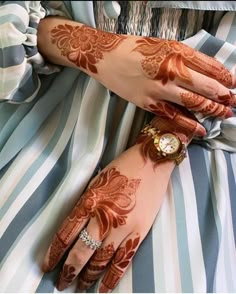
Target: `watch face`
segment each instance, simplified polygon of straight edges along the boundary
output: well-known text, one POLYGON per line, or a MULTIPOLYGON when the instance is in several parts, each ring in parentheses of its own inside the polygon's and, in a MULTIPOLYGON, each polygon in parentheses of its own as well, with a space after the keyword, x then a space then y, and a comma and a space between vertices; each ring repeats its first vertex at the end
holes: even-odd
POLYGON ((162 135, 161 136, 159 140, 159 147, 161 151, 167 154, 172 154, 176 153, 179 149, 180 145, 180 141, 177 136, 171 133, 167 133, 162 135))

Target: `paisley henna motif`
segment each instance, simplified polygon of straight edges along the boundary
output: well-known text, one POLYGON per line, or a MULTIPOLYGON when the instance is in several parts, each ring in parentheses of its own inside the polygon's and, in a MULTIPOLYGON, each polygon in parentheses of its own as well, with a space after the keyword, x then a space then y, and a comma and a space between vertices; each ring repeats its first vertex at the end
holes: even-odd
POLYGON ((105 274, 99 288, 99 292, 109 292, 115 288, 120 280, 131 261, 136 251, 140 241, 140 236, 138 235, 134 240, 130 239, 127 241, 125 245, 120 247, 117 251, 113 260, 112 261, 111 265, 108 270, 105 274))
POLYGON ((109 52, 117 47, 126 37, 122 35, 118 35, 97 30, 90 27, 84 25, 80 26, 74 26, 67 24, 59 25, 52 29, 51 34, 52 38, 51 39, 53 44, 56 44, 62 55, 67 57, 69 61, 76 64, 78 67, 83 68, 92 72, 93 74, 98 72, 96 65, 100 60, 104 58, 104 53, 109 52))
POLYGON ((227 87, 232 87, 233 82, 231 73, 221 64, 216 59, 207 56, 177 41, 171 41, 154 38, 144 38, 136 41, 137 46, 133 51, 139 52, 145 57, 141 62, 143 70, 147 74, 149 78, 162 81, 163 86, 169 81, 173 81, 177 77, 187 84, 192 84, 192 79, 191 74, 188 68, 195 70, 200 73, 206 74, 210 77, 217 80, 227 87))
POLYGON ((133 210, 136 201, 135 194, 140 182, 140 179, 135 179, 129 180, 126 176, 122 175, 114 168, 113 168, 101 173, 90 187, 88 188, 83 196, 72 211, 72 212, 62 225, 56 236, 53 240, 49 250, 49 257, 48 264, 43 267, 45 271, 51 270, 57 263, 65 251, 79 231, 81 224, 90 217, 96 217, 100 232, 100 240, 102 240, 108 235, 112 228, 116 228, 119 226, 126 224, 127 215, 133 210))
POLYGON ((208 100, 201 96, 195 93, 182 93, 180 95, 181 97, 181 101, 185 107, 191 110, 198 111, 202 113, 204 115, 208 115, 222 117, 227 117, 231 116, 231 110, 227 107, 223 105, 210 100, 208 100))
POLYGON ((80 275, 79 281, 78 284, 78 289, 80 290, 84 290, 90 288, 95 281, 99 279, 100 276, 105 269, 107 265, 110 261, 115 252, 114 245, 113 241, 112 243, 108 245, 103 248, 99 248, 92 257, 89 262, 89 263, 80 275))

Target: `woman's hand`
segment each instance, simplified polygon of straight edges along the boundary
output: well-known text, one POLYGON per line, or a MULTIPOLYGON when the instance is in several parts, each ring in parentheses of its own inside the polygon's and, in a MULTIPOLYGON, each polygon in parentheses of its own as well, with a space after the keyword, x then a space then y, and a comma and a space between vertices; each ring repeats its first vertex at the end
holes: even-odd
POLYGON ((154 112, 160 101, 169 101, 183 106, 190 110, 202 113, 205 116, 215 116, 225 118, 232 116, 232 112, 229 106, 236 106, 236 98, 229 89, 236 86, 236 79, 220 62, 195 50, 180 42, 144 37, 119 35, 102 31, 71 21, 60 18, 52 17, 41 20, 38 31, 38 45, 41 52, 52 62, 68 66, 79 68, 102 83, 106 87, 125 99, 144 109, 154 112))
MULTIPOLYGON (((125 272, 137 250, 150 229, 158 212, 164 197, 169 179, 174 166, 174 161, 168 161, 157 165, 150 155, 153 151, 153 144, 141 135, 139 139, 139 143, 123 153, 106 167, 99 175, 94 178, 81 198, 71 213, 66 219, 54 237, 46 255, 43 267, 44 271, 50 271, 56 266, 65 253, 69 252, 59 277, 57 287, 60 291, 67 288, 76 278, 79 290, 84 290, 90 287, 103 273, 104 275, 99 285, 99 292, 109 292, 114 289, 125 272), (82 240, 87 238, 79 235, 85 227, 91 238, 102 243, 100 249, 91 248, 82 240)), ((190 131, 180 123, 161 117, 155 117, 150 124, 162 131, 175 132, 186 146, 194 135, 194 131, 190 131)))

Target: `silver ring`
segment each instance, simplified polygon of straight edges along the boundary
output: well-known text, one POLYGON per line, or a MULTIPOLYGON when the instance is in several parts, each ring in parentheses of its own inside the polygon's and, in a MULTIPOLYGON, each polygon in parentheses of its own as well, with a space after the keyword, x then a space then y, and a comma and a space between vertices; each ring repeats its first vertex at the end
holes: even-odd
POLYGON ((102 243, 102 241, 98 241, 93 239, 88 233, 85 227, 80 233, 79 235, 79 239, 81 239, 84 243, 85 241, 85 244, 93 250, 95 250, 101 247, 102 243))

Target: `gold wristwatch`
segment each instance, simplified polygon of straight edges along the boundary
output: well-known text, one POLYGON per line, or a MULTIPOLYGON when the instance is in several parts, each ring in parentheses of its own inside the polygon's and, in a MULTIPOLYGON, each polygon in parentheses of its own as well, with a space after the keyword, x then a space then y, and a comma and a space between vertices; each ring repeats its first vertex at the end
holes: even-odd
POLYGON ((154 127, 149 124, 144 127, 141 132, 142 133, 149 136, 153 138, 153 143, 156 149, 156 161, 161 162, 172 160, 178 165, 181 163, 186 156, 186 149, 185 145, 181 142, 180 138, 175 134, 171 132, 163 132, 154 127))

